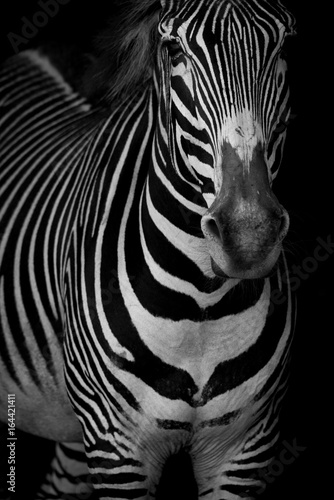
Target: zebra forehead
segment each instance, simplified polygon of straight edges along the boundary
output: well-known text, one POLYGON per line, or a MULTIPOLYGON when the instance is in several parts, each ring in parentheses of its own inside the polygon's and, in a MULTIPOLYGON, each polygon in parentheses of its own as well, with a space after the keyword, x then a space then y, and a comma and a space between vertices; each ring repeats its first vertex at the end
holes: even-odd
POLYGON ((163 8, 163 14, 177 15, 181 19, 186 19, 187 16, 194 16, 196 13, 211 10, 217 13, 217 17, 224 17, 231 12, 237 11, 247 13, 253 16, 256 14, 260 17, 266 17, 271 16, 277 18, 285 27, 289 28, 293 26, 295 22, 294 16, 289 12, 280 0, 167 0, 164 2, 160 0, 163 8))
POLYGON ((233 38, 238 41, 242 40, 242 44, 256 41, 257 49, 274 50, 273 44, 281 44, 286 35, 295 34, 295 18, 279 0, 171 0, 167 0, 160 19, 159 28, 160 34, 167 38, 183 38, 184 46, 196 48, 196 44, 202 47, 208 43, 212 45, 220 41, 226 43, 233 38))

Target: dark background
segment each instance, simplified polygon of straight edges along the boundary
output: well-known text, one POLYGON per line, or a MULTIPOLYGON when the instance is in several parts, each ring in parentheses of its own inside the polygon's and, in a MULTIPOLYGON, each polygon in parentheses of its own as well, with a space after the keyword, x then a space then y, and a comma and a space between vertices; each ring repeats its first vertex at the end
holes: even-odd
MULTIPOLYGON (((291 227, 287 243, 289 250, 289 264, 304 267, 308 257, 314 257, 319 237, 326 241, 334 236, 332 219, 334 158, 330 146, 334 145, 330 86, 333 87, 330 63, 333 29, 326 20, 333 15, 323 7, 323 2, 305 2, 293 0, 283 2, 293 12, 297 20, 298 35, 291 44, 288 58, 291 84, 293 117, 290 122, 283 164, 273 187, 277 197, 288 210, 291 218, 291 227)), ((331 398, 332 394, 332 357, 334 332, 332 318, 333 298, 331 294, 334 256, 329 253, 328 260, 318 263, 317 268, 302 279, 298 288, 298 319, 294 343, 291 382, 283 414, 283 438, 289 442, 305 448, 292 464, 288 465, 260 498, 264 500, 313 498, 320 500, 331 496, 331 466, 333 442, 331 398)), ((59 13, 48 21, 28 43, 18 45, 19 50, 32 47, 50 38, 87 45, 87 40, 104 21, 111 8, 112 2, 96 0, 87 3, 77 0, 70 0, 67 5, 60 6, 59 13)), ((28 500, 29 494, 50 459, 53 444, 19 433, 17 444, 17 494, 12 498, 28 500)), ((0 9, 0 42, 1 58, 13 55, 14 50, 8 38, 9 31, 21 36, 24 15, 31 20, 36 11, 41 10, 36 0, 22 0, 2 3, 0 9)), ((166 498, 177 500, 173 492, 180 469, 178 464, 164 480, 163 487, 166 498)), ((7 469, 6 462, 1 470, 1 474, 7 469)), ((1 445, 2 452, 5 445, 3 439, 1 445)), ((184 500, 191 497, 183 494, 184 500)))

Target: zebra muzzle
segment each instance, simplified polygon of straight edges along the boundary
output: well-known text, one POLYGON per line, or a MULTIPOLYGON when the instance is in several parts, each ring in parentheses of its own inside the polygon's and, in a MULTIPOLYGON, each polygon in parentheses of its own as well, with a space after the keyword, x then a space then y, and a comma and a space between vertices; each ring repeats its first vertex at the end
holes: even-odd
POLYGON ((222 151, 222 165, 216 167, 220 169, 222 181, 217 196, 207 212, 201 219, 201 228, 207 244, 208 251, 214 263, 212 267, 215 274, 225 275, 232 278, 249 279, 261 278, 269 274, 275 265, 281 252, 282 242, 288 230, 289 222, 289 217, 286 211, 278 201, 271 189, 268 176, 268 169, 262 148, 258 146, 254 150, 252 158, 248 164, 242 161, 234 148, 230 144, 225 144, 222 151))
POLYGON ((219 207, 214 211, 203 216, 201 222, 201 228, 207 243, 207 248, 212 260, 212 268, 215 274, 231 278, 252 279, 264 277, 270 273, 278 260, 282 246, 282 242, 287 232, 289 224, 289 217, 285 209, 279 205, 269 211, 250 203, 246 208, 243 200, 243 206, 235 206, 232 211, 227 207, 219 207))

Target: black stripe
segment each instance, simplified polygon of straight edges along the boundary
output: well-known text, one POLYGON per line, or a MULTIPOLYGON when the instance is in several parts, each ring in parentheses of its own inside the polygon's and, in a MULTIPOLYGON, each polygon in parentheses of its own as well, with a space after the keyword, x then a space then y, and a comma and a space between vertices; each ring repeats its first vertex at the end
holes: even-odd
POLYGON ((228 425, 232 423, 242 414, 242 410, 236 410, 225 414, 221 417, 214 418, 201 423, 198 427, 199 429, 207 427, 224 426, 228 425))
POLYGON ((206 319, 210 320, 214 319, 218 319, 224 316, 240 314, 242 312, 254 306, 258 302, 262 295, 265 281, 262 279, 257 280, 247 281, 241 281, 227 293, 224 296, 219 302, 214 305, 207 308, 206 311, 206 319))
POLYGON ((158 428, 161 428, 167 430, 184 430, 190 433, 194 432, 193 431, 193 425, 189 422, 184 422, 172 420, 161 419, 157 419, 158 428))

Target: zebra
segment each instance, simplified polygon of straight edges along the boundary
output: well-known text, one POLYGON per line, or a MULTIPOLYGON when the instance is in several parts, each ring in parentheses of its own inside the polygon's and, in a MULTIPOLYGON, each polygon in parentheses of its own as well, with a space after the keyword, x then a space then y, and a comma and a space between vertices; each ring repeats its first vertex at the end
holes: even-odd
MULTIPOLYGON (((1 334, 0 338, 1 400, 6 402, 8 393, 16 395, 16 428, 59 442, 53 467, 37 498, 85 498, 79 486, 87 460, 89 485, 99 499, 153 499, 167 458, 181 450, 189 454, 201 500, 235 500, 254 498, 265 485, 260 473, 272 461, 279 439, 279 415, 287 384, 296 307, 289 286, 289 275, 282 244, 289 228, 289 216, 271 190, 281 162, 290 110, 284 43, 295 31, 295 19, 278 0, 130 0, 102 34, 97 55, 88 57, 44 46, 19 53, 5 61, 0 76, 1 130, 1 203, 0 290, 1 334), (82 68, 82 73, 68 71, 64 54, 82 68), (79 465, 71 480, 71 463, 79 465), (271 300, 276 293, 285 300, 271 300)), ((1 420, 6 422, 6 408, 1 408, 1 420)))

